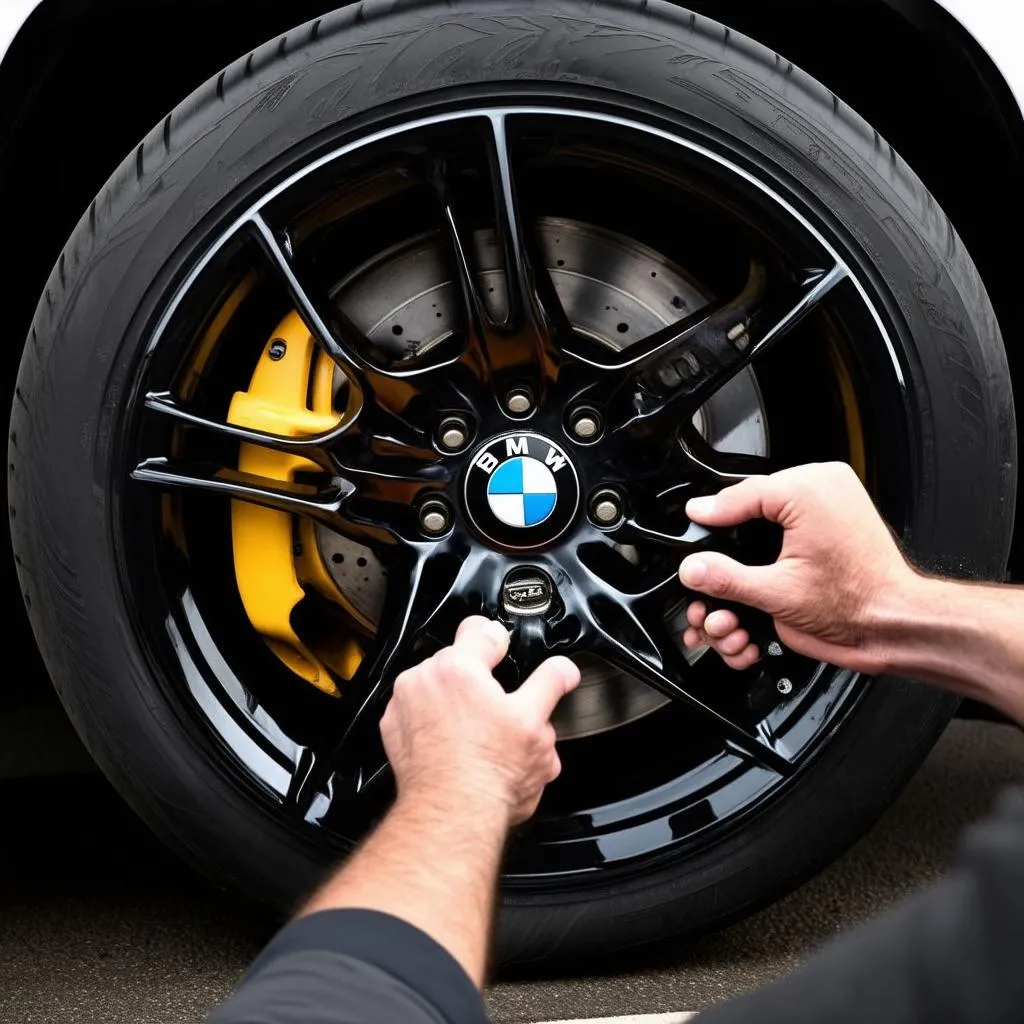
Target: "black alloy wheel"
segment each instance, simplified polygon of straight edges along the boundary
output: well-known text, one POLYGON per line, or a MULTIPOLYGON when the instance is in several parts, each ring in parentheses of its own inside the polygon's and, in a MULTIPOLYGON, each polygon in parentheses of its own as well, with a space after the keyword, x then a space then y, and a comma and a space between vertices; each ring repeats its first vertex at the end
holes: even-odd
MULTIPOLYGON (((224 75, 173 115, 163 157, 144 144, 79 230, 66 297, 41 306, 35 336, 70 355, 62 361, 25 356, 22 392, 61 397, 94 446, 13 484, 36 508, 58 481, 83 499, 99 478, 103 494, 78 521, 58 510, 34 527, 15 520, 15 542, 25 565, 49 558, 47 530, 75 555, 72 590, 32 602, 34 627, 66 704, 98 760, 150 823, 216 875, 285 907, 384 813, 395 791, 377 729, 397 672, 447 643, 466 614, 497 616, 513 635, 501 682, 512 688, 550 653, 579 659, 585 682, 557 713, 564 773, 512 841, 506 866, 504 956, 525 959, 629 945, 724 919, 781 891, 857 837, 923 756, 951 711, 950 702, 916 685, 870 680, 787 652, 758 621, 767 656, 745 674, 680 645, 688 594, 676 576, 682 557, 708 548, 761 564, 774 558, 779 537, 761 524, 709 532, 686 519, 687 499, 789 464, 834 459, 850 462, 919 557, 997 575, 1005 561, 1012 518, 1013 421, 1002 350, 988 303, 958 242, 907 214, 898 186, 926 195, 903 165, 881 168, 861 152, 860 121, 833 113, 830 144, 848 163, 812 162, 772 125, 780 94, 756 112, 721 85, 728 65, 785 93, 785 80, 755 43, 735 40, 722 58, 720 29, 675 9, 597 5, 610 30, 657 33, 669 61, 610 61, 601 83, 535 67, 560 32, 564 66, 610 56, 574 3, 560 4, 531 47, 509 47, 522 28, 486 2, 321 20, 224 75), (406 38, 439 58, 475 25, 478 52, 444 88, 404 87, 399 54, 354 66, 356 105, 317 132, 299 126, 334 80, 323 67, 370 40, 406 38), (928 321, 936 306, 940 294, 980 391, 976 429, 952 415, 963 385, 928 321), (671 57, 686 47, 718 47, 718 78, 671 57), (106 624, 90 638, 68 628, 65 600, 106 624), (104 650, 129 647, 118 670, 104 650), (963 502, 962 486, 991 501, 963 502)), ((52 451, 47 414, 27 401, 14 423, 40 462, 52 451)), ((788 116, 818 126, 812 81, 786 100, 788 116)))

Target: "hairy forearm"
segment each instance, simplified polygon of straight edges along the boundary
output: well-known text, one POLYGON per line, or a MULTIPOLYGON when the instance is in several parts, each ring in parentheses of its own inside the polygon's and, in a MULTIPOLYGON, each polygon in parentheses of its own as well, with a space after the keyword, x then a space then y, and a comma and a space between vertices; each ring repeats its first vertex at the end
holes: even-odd
POLYGON ((883 671, 922 679, 993 706, 1024 725, 1024 587, 974 584, 932 579, 914 574, 903 587, 895 588, 883 599, 875 613, 871 633, 877 640, 877 654, 883 671))
POLYGON ((492 800, 477 801, 438 794, 414 795, 400 796, 393 809, 351 860, 314 896, 301 913, 348 907, 376 910, 396 916, 421 929, 451 953, 479 987, 484 980, 497 879, 508 826, 506 809, 492 800))

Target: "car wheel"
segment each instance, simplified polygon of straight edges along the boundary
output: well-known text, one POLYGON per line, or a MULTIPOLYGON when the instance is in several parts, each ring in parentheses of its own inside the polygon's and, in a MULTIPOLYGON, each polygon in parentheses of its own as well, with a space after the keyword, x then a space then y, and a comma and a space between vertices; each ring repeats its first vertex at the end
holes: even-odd
POLYGON ((951 700, 912 682, 863 678, 771 645, 761 666, 740 675, 679 643, 687 598, 675 574, 685 553, 710 547, 763 562, 777 541, 759 529, 707 532, 686 521, 685 499, 776 467, 832 458, 850 462, 920 562, 972 576, 1001 576, 1014 516, 1015 422, 1003 343, 982 283, 950 224, 913 173, 840 99, 757 43, 669 4, 459 0, 442 4, 361 3, 299 28, 236 62, 170 114, 117 171, 75 230, 41 300, 22 364, 11 434, 11 517, 20 574, 37 640, 68 713, 104 772, 156 831, 211 876, 285 909, 381 816, 394 791, 376 728, 397 670, 448 641, 459 618, 474 611, 499 616, 515 633, 507 685, 551 651, 578 657, 585 682, 557 713, 564 773, 511 844, 504 875, 500 954, 506 961, 591 955, 721 923, 792 888, 862 834, 918 765, 953 711, 951 700))

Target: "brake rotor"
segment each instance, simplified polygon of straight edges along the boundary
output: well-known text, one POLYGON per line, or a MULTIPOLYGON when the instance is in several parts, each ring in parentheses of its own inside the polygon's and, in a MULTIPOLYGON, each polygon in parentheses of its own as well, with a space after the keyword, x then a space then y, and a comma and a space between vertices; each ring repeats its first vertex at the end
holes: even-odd
MULTIPOLYGON (((558 218, 542 218, 537 225, 538 240, 566 315, 576 330, 618 351, 707 304, 711 297, 681 270, 650 249, 623 236, 579 222, 558 218)), ((399 360, 417 356, 445 340, 457 327, 457 302, 435 235, 427 234, 391 249, 356 269, 334 289, 333 299, 350 321, 379 349, 399 360)), ((555 720, 561 738, 581 737, 614 728, 663 706, 665 697, 595 658, 579 657, 582 685, 560 705, 555 720)), ((695 417, 695 424, 708 441, 719 450, 764 455, 769 450, 763 404, 754 374, 747 369, 714 395, 695 417)), ((386 590, 386 571, 371 550, 319 525, 315 535, 326 570, 360 619, 374 627, 379 620, 386 590)), ((474 234, 483 293, 492 311, 501 312, 506 304, 506 287, 496 235, 491 231, 474 234)), ((681 607, 676 615, 680 637, 684 627, 681 607)), ((345 385, 342 373, 335 374, 338 387, 345 385)), ((633 561, 636 552, 622 552, 633 561)))

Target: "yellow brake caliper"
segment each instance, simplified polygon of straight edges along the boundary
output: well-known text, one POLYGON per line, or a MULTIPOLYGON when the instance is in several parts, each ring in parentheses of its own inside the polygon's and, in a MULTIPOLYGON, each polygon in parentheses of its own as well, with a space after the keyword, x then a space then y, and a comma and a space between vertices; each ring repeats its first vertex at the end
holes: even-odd
MULTIPOLYGON (((233 553, 237 585, 247 616, 275 654, 291 670, 326 693, 337 696, 338 689, 327 667, 344 679, 350 679, 361 661, 362 650, 353 638, 344 638, 335 650, 314 652, 296 635, 291 616, 304 595, 303 581, 338 602, 342 598, 320 557, 313 522, 237 500, 232 503, 233 553)), ((314 436, 335 428, 342 418, 333 408, 333 363, 319 351, 301 318, 294 312, 285 317, 264 349, 247 390, 234 393, 227 420, 232 424, 286 437, 314 436)), ((241 444, 238 469, 269 479, 291 481, 297 472, 318 470, 318 466, 303 457, 275 451, 257 445, 241 444)))

